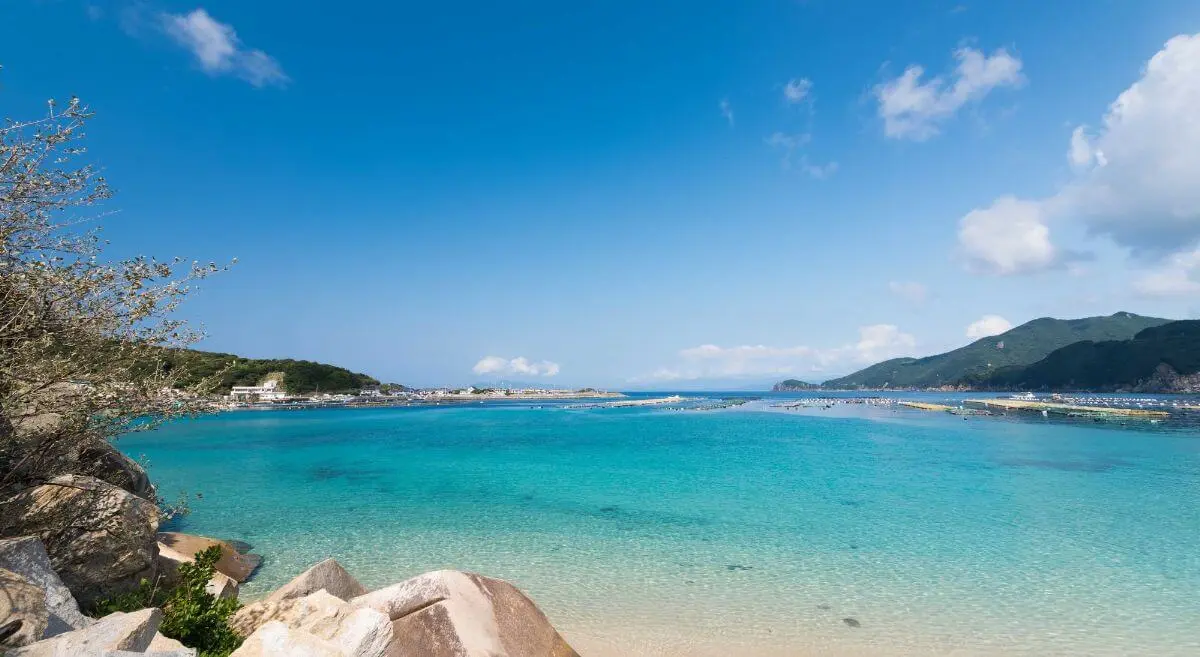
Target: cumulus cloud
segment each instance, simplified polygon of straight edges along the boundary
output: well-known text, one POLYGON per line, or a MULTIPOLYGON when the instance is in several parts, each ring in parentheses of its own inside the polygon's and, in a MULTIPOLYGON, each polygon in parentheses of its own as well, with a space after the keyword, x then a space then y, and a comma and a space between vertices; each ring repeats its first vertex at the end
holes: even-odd
POLYGON ((1155 297, 1189 296, 1200 295, 1200 249, 1173 254, 1162 265, 1145 272, 1136 279, 1133 284, 1134 291, 1142 296, 1155 297))
POLYGON ((741 378, 795 374, 801 375, 856 368, 898 356, 911 354, 916 346, 916 339, 890 323, 860 327, 857 341, 831 348, 817 348, 806 346, 781 347, 761 345, 747 345, 724 347, 713 344, 706 344, 681 350, 678 355, 680 361, 676 366, 662 368, 636 381, 663 381, 717 378, 741 378))
POLYGON ((289 80, 277 61, 261 50, 246 48, 231 25, 218 22, 201 7, 186 14, 176 14, 164 13, 159 16, 163 31, 178 44, 188 50, 196 59, 202 70, 211 75, 232 75, 242 79, 257 87, 272 85, 282 86, 289 80))
POLYGON ((921 304, 928 300, 929 292, 927 286, 918 282, 908 281, 892 281, 888 283, 888 287, 892 294, 905 300, 915 304, 921 304))
POLYGON ((1011 329, 1013 324, 1000 315, 985 315, 969 325, 966 330, 966 335, 969 339, 976 340, 982 338, 1001 334, 1011 329))
POLYGON ((972 211, 960 220, 958 237, 960 245, 970 267, 979 272, 1003 275, 1033 272, 1054 266, 1059 260, 1058 251, 1051 242, 1049 230, 1045 223, 1042 204, 1007 196, 998 199, 989 207, 972 211))
POLYGON ((998 199, 990 207, 972 211, 960 221, 959 243, 974 269, 1003 274, 1026 273, 1051 266, 1062 253, 1051 242, 1049 227, 1058 222, 1075 222, 1092 236, 1106 236, 1144 261, 1162 263, 1162 269, 1149 271, 1134 287, 1143 294, 1183 293, 1192 274, 1173 254, 1186 253, 1200 240, 1200 96, 1200 34, 1175 36, 1149 60, 1139 79, 1110 105, 1098 129, 1077 126, 1071 133, 1066 158, 1076 174, 1056 195, 1038 200, 998 199))
POLYGON ((996 88, 1021 86, 1025 79, 1021 72, 1022 62, 1002 48, 995 51, 989 56, 979 50, 964 46, 955 52, 956 67, 949 77, 938 76, 923 81, 925 70, 921 65, 911 65, 898 77, 878 85, 875 89, 879 116, 883 119, 885 136, 898 139, 925 140, 937 134, 939 123, 951 117, 964 105, 980 101, 996 88))
POLYGON ((806 78, 793 78, 784 85, 783 91, 785 102, 789 104, 799 104, 809 97, 812 89, 812 82, 806 78))
POLYGON ((727 98, 723 98, 719 102, 718 106, 721 114, 727 121, 731 127, 735 124, 734 114, 729 101, 727 98))
POLYGON ((523 356, 510 359, 496 356, 486 356, 478 361, 472 369, 476 375, 531 376, 540 376, 551 377, 557 375, 561 367, 556 363, 549 361, 532 362, 523 356))

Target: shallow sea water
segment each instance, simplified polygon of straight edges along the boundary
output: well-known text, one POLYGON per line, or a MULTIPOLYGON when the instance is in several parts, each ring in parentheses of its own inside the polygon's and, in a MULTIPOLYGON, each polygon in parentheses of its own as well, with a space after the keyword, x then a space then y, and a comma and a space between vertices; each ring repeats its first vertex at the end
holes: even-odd
POLYGON ((173 424, 119 441, 126 453, 148 458, 152 477, 167 499, 184 490, 193 495, 191 514, 177 525, 182 531, 247 541, 266 559, 256 578, 242 587, 244 599, 270 591, 322 558, 334 556, 371 588, 441 567, 473 570, 510 580, 526 590, 584 657, 860 655, 1200 655, 1200 433, 949 416, 897 410, 841 410, 839 416, 774 410, 761 402, 721 411, 495 406, 227 413, 173 424))

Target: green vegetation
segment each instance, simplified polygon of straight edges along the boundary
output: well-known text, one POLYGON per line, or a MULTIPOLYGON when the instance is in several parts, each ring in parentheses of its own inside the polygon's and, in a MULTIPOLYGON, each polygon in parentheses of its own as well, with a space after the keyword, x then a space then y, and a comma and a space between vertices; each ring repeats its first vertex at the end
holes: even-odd
POLYGON ((164 636, 178 640, 186 646, 197 649, 200 657, 226 657, 241 645, 242 639, 229 625, 229 621, 240 606, 235 599, 220 599, 204 590, 213 575, 222 550, 218 545, 196 553, 194 562, 179 565, 179 584, 172 589, 161 589, 144 579, 137 590, 97 602, 89 611, 91 616, 100 617, 116 611, 129 612, 156 606, 163 610, 163 618, 159 630, 164 636))
POLYGON ((958 385, 970 381, 981 381, 1003 368, 1026 366, 1045 358, 1053 351, 1083 341, 1128 341, 1143 330, 1165 324, 1170 320, 1140 316, 1123 311, 1109 316, 1066 320, 1047 318, 1036 319, 1000 335, 981 339, 959 349, 926 358, 898 358, 882 362, 845 377, 825 382, 822 387, 838 389, 871 388, 932 388, 958 385))
POLYGON ((967 377, 963 382, 975 388, 1006 389, 1115 391, 1119 390, 1174 391, 1171 379, 1176 375, 1189 375, 1200 372, 1200 320, 1172 322, 1143 330, 1132 339, 1117 341, 1081 341, 1056 350, 1043 359, 1027 366, 1015 366, 993 371, 984 376, 967 377))
POLYGON ((327 392, 332 393, 356 391, 368 386, 379 386, 379 381, 369 376, 331 365, 302 360, 282 359, 248 359, 229 354, 178 349, 165 351, 162 361, 163 370, 170 372, 178 369, 182 374, 180 378, 182 385, 212 377, 217 377, 217 391, 227 393, 232 386, 254 386, 272 374, 279 373, 283 375, 282 386, 291 394, 306 394, 316 392, 327 392))
POLYGON ((788 379, 776 384, 773 388, 774 391, 792 391, 817 389, 821 388, 821 385, 807 382, 795 379, 788 379))

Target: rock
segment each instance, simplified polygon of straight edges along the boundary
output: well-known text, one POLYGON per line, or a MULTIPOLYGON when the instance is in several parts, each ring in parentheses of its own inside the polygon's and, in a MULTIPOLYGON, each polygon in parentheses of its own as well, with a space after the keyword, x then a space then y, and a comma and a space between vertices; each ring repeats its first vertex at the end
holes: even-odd
POLYGON ((302 630, 291 628, 281 622, 273 621, 265 624, 248 637, 245 642, 229 657, 344 657, 343 653, 338 647, 302 630))
POLYGON ((239 586, 237 582, 223 573, 215 572, 205 588, 206 592, 218 598, 227 599, 236 599, 238 596, 239 586))
POLYGON ((265 598, 242 607, 231 620, 230 625, 243 636, 248 636, 264 623, 274 618, 280 613, 282 603, 288 600, 305 597, 322 590, 335 598, 345 601, 365 593, 366 589, 334 559, 327 559, 312 567, 288 583, 265 598))
POLYGON ((267 600, 279 601, 285 599, 306 596, 319 590, 324 590, 333 596, 346 601, 366 593, 366 589, 334 559, 330 558, 315 565, 270 595, 267 600))
POLYGON ((241 553, 233 543, 205 537, 173 532, 160 532, 157 536, 160 553, 164 552, 164 547, 170 550, 169 560, 175 562, 175 567, 180 563, 194 561, 194 554, 214 546, 220 546, 222 554, 215 567, 216 571, 224 574, 239 583, 247 580, 261 563, 261 556, 241 553))
MULTIPOLYGON (((169 587, 179 582, 179 565, 194 562, 194 557, 186 555, 170 547, 166 543, 159 542, 156 560, 158 573, 162 578, 163 583, 169 587)), ((236 598, 239 590, 238 581, 214 567, 214 573, 206 587, 207 592, 220 598, 236 598)))
POLYGON ((155 492, 147 474, 141 465, 121 452, 107 440, 100 438, 94 438, 85 442, 78 453, 78 466, 67 471, 77 474, 95 477, 144 499, 153 500, 155 492))
POLYGON ((847 617, 842 619, 844 623, 848 626, 853 628, 857 628, 861 626, 861 622, 856 619, 851 617, 847 617))
POLYGON ((0 620, 6 628, 4 636, 0 636, 0 646, 14 647, 26 645, 42 639, 48 623, 48 612, 45 593, 40 588, 23 577, 9 570, 0 569, 0 620), (19 624, 13 626, 14 621, 19 624))
POLYGON ((322 589, 303 597, 264 602, 246 614, 244 607, 229 623, 240 635, 249 636, 268 623, 279 622, 292 629, 302 630, 336 647, 347 657, 385 657, 392 640, 393 632, 391 620, 385 615, 372 609, 355 607, 322 589))
POLYGON ((357 597, 350 601, 351 606, 371 608, 387 615, 393 622, 393 640, 389 655, 408 657, 579 657, 531 600, 509 583, 475 574, 444 570, 428 573, 389 587, 357 597))
POLYGON ((160 633, 156 632, 147 648, 147 652, 169 652, 190 651, 195 652, 194 649, 185 647, 182 643, 177 640, 165 636, 160 633))
POLYGON ((86 604, 100 596, 135 588, 141 579, 153 579, 156 569, 157 546, 155 539, 159 516, 155 504, 118 487, 93 477, 65 474, 14 498, 12 507, 17 513, 16 523, 23 531, 40 537, 50 558, 50 563, 77 600, 86 604))
POLYGON ((82 615, 75 599, 51 566, 49 557, 41 541, 33 536, 0 540, 0 567, 13 572, 40 588, 44 594, 48 614, 47 625, 41 638, 49 638, 69 631, 86 627, 95 621, 82 615))
POLYGON ((107 657, 111 652, 128 651, 136 653, 146 652, 155 635, 163 613, 156 607, 129 613, 117 612, 106 616, 87 628, 70 632, 7 652, 4 657, 107 657))

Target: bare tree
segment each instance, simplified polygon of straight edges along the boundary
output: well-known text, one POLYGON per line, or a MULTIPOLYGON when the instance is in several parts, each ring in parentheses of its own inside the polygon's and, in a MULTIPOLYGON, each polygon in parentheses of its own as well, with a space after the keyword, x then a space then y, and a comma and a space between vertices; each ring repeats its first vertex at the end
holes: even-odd
POLYGON ((96 223, 100 204, 112 194, 83 147, 84 128, 92 113, 74 97, 63 107, 51 100, 45 117, 25 122, 7 120, 0 127, 0 521, 5 517, 5 504, 21 492, 61 474, 77 473, 81 450, 172 417, 197 411, 214 382, 210 378, 186 391, 175 386, 183 372, 169 368, 165 350, 189 345, 201 336, 172 315, 195 281, 222 269, 216 265, 140 258, 105 261, 96 223))

